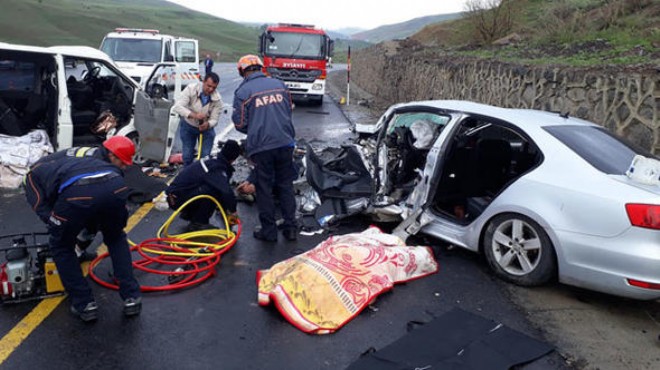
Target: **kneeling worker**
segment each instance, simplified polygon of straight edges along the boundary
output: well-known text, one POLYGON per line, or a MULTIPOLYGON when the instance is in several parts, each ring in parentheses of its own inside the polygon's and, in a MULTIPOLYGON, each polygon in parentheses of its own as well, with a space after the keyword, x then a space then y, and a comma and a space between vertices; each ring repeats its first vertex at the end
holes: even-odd
MULTIPOLYGON (((209 195, 216 199, 230 216, 235 217, 236 209, 236 198, 229 182, 234 170, 232 164, 240 154, 240 149, 238 143, 232 139, 225 143, 217 157, 208 157, 183 168, 166 191, 168 203, 171 209, 176 210, 189 200, 198 195, 209 195)), ((216 207, 215 203, 208 199, 201 199, 187 205, 180 214, 183 219, 190 222, 187 231, 195 231, 210 228, 209 221, 216 207)))
POLYGON ((123 230, 127 223, 128 213, 126 206, 127 188, 124 182, 122 169, 131 164, 135 149, 131 140, 125 137, 115 136, 103 142, 103 148, 98 155, 85 155, 77 150, 64 150, 42 158, 33 165, 25 179, 27 201, 32 205, 33 209, 48 228, 50 249, 63 285, 71 301, 71 312, 80 317, 84 321, 96 320, 98 309, 91 290, 82 273, 74 248, 78 234, 84 227, 92 227, 102 232, 104 241, 108 248, 112 262, 114 275, 119 282, 119 293, 124 302, 123 312, 127 316, 138 315, 141 310, 141 298, 140 287, 133 274, 131 254, 126 235, 123 230))

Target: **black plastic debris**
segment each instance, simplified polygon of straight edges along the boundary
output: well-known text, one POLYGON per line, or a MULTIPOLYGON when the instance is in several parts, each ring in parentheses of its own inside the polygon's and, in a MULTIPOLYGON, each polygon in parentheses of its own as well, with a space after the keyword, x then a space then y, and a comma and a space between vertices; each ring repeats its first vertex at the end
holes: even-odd
POLYGON ((349 370, 455 369, 508 369, 516 365, 529 362, 551 352, 553 348, 545 343, 513 330, 493 321, 459 309, 455 308, 441 316, 415 329, 400 339, 380 350, 368 352, 346 369, 349 370))
POLYGON ((359 153, 355 147, 349 146, 343 146, 340 148, 326 148, 319 156, 314 152, 312 148, 308 146, 306 155, 307 163, 307 181, 321 197, 321 199, 332 198, 349 199, 362 197, 371 195, 371 176, 365 166, 359 153))

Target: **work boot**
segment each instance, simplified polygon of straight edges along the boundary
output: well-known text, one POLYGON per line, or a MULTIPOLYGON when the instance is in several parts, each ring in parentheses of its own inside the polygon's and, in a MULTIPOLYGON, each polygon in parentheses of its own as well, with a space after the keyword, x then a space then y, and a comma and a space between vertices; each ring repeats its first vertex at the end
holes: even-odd
POLYGON ((75 315, 79 317, 83 322, 89 322, 97 320, 98 316, 98 307, 95 301, 93 301, 88 303, 82 311, 77 310, 73 305, 70 308, 71 312, 75 315))
POLYGON ((97 256, 96 254, 88 252, 84 250, 82 250, 79 255, 77 252, 78 256, 77 256, 79 263, 88 262, 90 262, 94 260, 97 256))
POLYGON ((124 305, 123 312, 125 316, 135 316, 140 314, 142 305, 141 301, 141 297, 136 297, 138 298, 129 298, 124 301, 124 305))
POLYGON ((277 237, 276 235, 273 237, 268 237, 262 233, 262 230, 255 230, 253 233, 253 237, 256 239, 263 241, 270 242, 275 242, 277 241, 277 237))
POLYGON ((88 262, 93 260, 96 258, 96 254, 85 251, 90 246, 94 239, 95 234, 92 234, 83 229, 77 237, 75 248, 75 252, 77 256, 79 263, 88 262))
POLYGON ((297 240, 297 230, 293 228, 288 228, 281 231, 285 239, 289 241, 293 241, 297 240))

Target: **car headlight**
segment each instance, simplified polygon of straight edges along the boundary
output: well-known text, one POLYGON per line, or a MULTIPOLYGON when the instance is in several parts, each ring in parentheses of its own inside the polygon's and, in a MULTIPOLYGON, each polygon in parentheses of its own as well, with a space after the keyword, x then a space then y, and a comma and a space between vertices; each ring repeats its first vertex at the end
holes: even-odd
POLYGON ((322 90, 323 88, 323 84, 318 83, 314 83, 313 85, 312 83, 311 89, 314 90, 322 90))

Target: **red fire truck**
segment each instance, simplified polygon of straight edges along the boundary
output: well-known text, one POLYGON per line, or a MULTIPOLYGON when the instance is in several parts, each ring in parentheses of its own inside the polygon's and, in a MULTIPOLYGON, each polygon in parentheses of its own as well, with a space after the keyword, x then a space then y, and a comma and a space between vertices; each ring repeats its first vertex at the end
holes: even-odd
POLYGON ((267 27, 260 37, 259 50, 260 54, 263 59, 265 72, 271 76, 283 80, 288 87, 294 98, 303 98, 321 106, 325 90, 325 81, 327 74, 327 66, 333 53, 334 41, 322 30, 310 25, 290 24, 280 24, 267 27))

